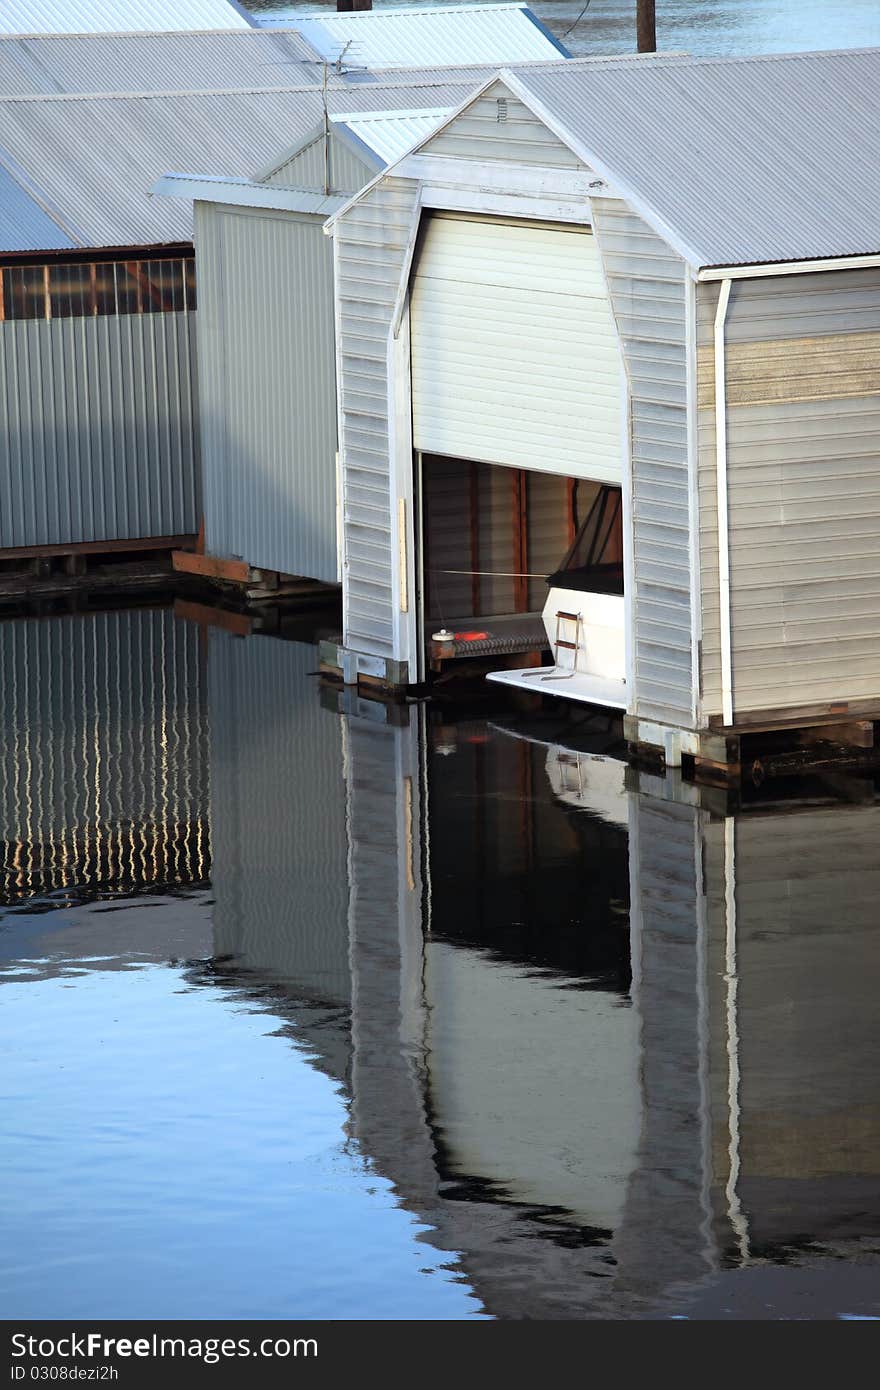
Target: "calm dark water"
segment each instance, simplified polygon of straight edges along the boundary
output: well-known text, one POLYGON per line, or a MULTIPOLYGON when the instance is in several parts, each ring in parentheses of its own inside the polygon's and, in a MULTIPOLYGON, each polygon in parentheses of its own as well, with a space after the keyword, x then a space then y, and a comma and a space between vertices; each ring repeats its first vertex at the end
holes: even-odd
POLYGON ((436 703, 396 711, 319 689, 309 643, 208 632, 157 610, 0 623, 0 994, 3 1211, 0 1215, 0 1304, 6 1317, 409 1318, 871 1317, 880 1314, 880 1025, 877 1018, 880 809, 872 781, 806 783, 796 804, 770 785, 733 817, 711 796, 625 770, 616 724, 584 712, 436 703))
MULTIPOLYGON (((685 51, 695 54, 747 54, 871 46, 880 44, 880 9, 875 0, 698 0, 657 0, 657 40, 660 51, 685 51)), ((579 21, 584 0, 533 0, 529 7, 576 56, 634 51, 635 47, 635 0, 592 0, 579 21)), ((288 0, 251 0, 250 8, 260 21, 278 23, 296 12, 335 8, 335 0, 291 4, 288 0)), ((410 0, 374 0, 374 9, 396 8, 410 0)))

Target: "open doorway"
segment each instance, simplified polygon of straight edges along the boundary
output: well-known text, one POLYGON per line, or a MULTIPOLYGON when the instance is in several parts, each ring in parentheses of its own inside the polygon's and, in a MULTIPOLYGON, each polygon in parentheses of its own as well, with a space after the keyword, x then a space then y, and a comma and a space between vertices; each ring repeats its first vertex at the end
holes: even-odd
MULTIPOLYGON (((623 549, 621 491, 613 486, 539 471, 426 454, 420 456, 422 625, 425 651, 432 666, 469 656, 509 658, 528 655, 532 666, 539 660, 556 664, 560 648, 571 651, 567 620, 548 614, 549 597, 556 591, 578 590, 585 597, 566 601, 560 612, 596 608, 592 595, 618 603, 622 633, 623 549), (435 634, 446 634, 441 644, 435 634)), ((609 614, 603 611, 597 617, 606 623, 609 614)))

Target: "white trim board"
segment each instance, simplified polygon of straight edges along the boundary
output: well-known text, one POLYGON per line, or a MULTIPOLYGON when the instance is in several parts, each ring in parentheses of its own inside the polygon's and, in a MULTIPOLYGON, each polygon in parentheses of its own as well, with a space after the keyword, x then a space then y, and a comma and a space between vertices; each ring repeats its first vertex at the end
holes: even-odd
POLYGON ((395 174, 438 185, 449 185, 489 191, 542 196, 557 195, 567 199, 587 198, 592 196, 619 197, 605 179, 593 173, 543 167, 527 168, 520 164, 503 162, 482 162, 449 156, 410 154, 395 169, 395 174))
POLYGON ((792 262, 770 262, 758 264, 700 269, 696 277, 699 282, 712 282, 799 274, 818 273, 839 270, 880 267, 880 253, 865 255, 857 255, 792 262))
POLYGON ((167 174, 157 181, 151 190, 151 195, 177 196, 199 201, 235 206, 284 211, 326 217, 340 207, 343 201, 342 197, 281 188, 270 185, 261 186, 244 179, 167 174))
POLYGON ((421 200, 423 208, 499 216, 520 219, 571 223, 587 226, 592 225, 588 203, 565 202, 536 197, 499 193, 489 193, 476 189, 422 185, 421 200))

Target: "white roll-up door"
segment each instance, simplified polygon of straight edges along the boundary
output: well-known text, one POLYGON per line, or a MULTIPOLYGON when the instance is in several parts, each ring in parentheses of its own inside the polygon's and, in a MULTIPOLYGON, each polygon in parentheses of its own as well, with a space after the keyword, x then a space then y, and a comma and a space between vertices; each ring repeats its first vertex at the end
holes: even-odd
POLYGON ((618 484, 622 482, 621 431, 621 365, 616 333, 594 236, 586 229, 441 213, 430 217, 415 269, 411 300, 412 378, 414 445, 425 452, 534 469, 618 484))

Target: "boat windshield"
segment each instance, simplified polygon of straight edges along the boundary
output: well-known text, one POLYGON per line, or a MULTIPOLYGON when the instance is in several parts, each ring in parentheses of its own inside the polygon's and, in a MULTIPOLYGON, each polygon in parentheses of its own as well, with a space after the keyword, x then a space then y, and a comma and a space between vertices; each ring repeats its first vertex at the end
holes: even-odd
POLYGON ((548 580, 549 586, 589 592, 622 595, 624 591, 623 580, 622 523, 622 494, 620 488, 603 484, 598 489, 571 547, 560 567, 548 580))

